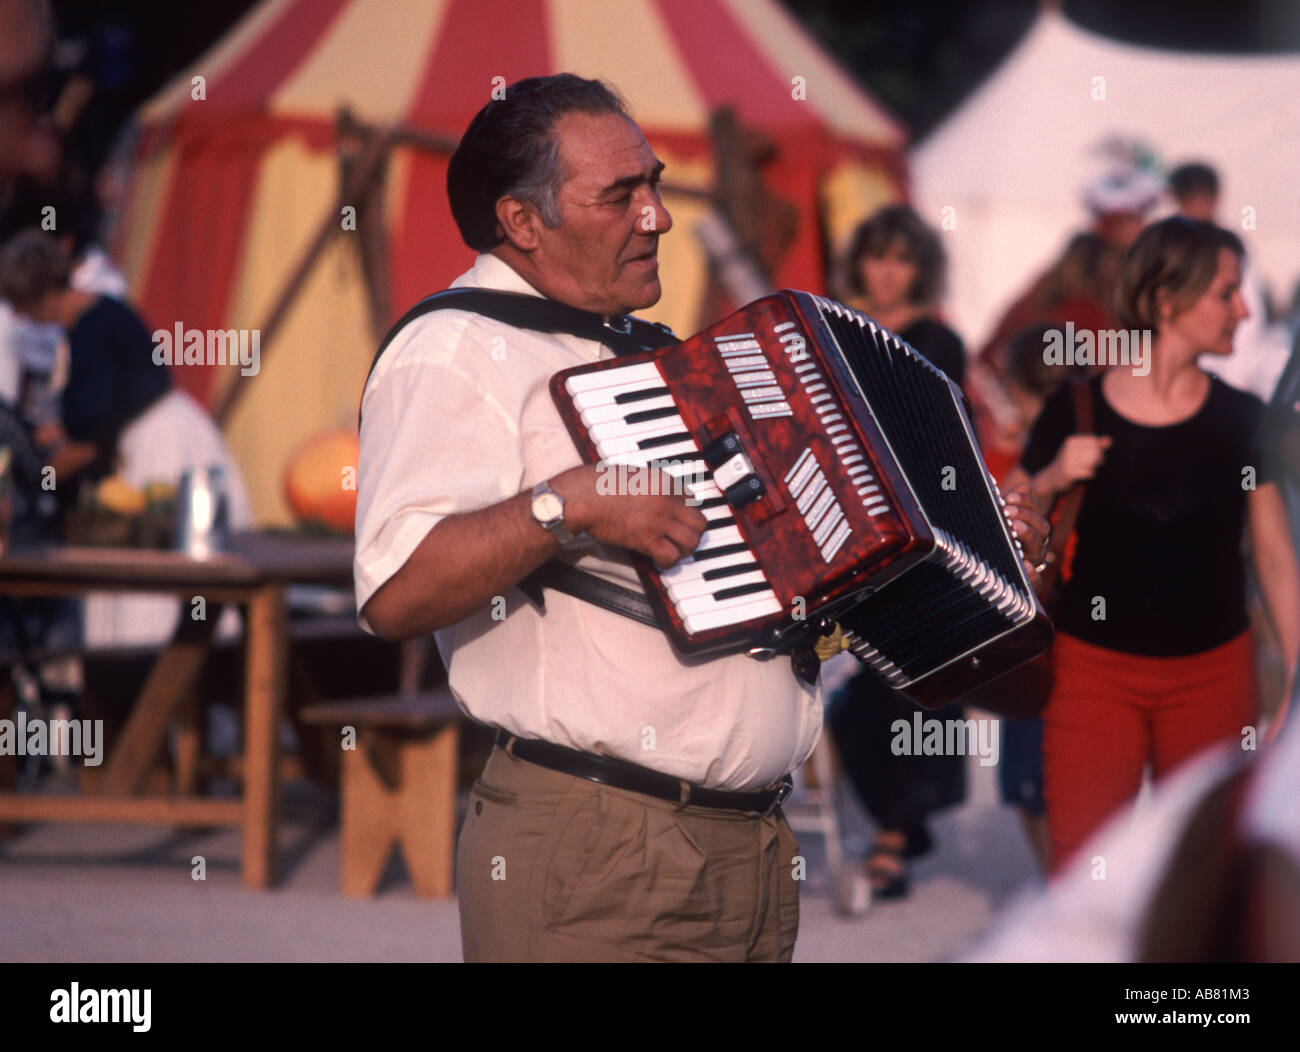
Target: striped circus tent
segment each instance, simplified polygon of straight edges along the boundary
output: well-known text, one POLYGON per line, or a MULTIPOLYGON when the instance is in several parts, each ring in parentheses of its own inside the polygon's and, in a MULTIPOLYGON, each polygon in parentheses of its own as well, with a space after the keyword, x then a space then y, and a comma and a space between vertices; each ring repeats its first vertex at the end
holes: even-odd
POLYGON ((665 299, 646 315, 689 334, 708 316, 708 262, 691 228, 707 210, 715 176, 709 117, 718 106, 731 106, 742 129, 758 129, 769 143, 762 184, 797 209, 797 223, 772 271, 775 285, 824 290, 827 255, 863 213, 904 194, 902 128, 833 63, 775 0, 423 0, 266 0, 251 10, 223 39, 143 107, 129 195, 113 244, 151 328, 258 330, 262 362, 255 376, 218 364, 175 368, 177 381, 217 410, 248 480, 259 524, 282 525, 291 521, 280 484, 287 456, 304 438, 323 428, 352 424, 376 338, 412 301, 446 284, 473 261, 455 229, 444 194, 448 153, 472 116, 498 87, 524 77, 562 71, 606 79, 619 89, 667 168, 675 230, 660 243, 665 299))

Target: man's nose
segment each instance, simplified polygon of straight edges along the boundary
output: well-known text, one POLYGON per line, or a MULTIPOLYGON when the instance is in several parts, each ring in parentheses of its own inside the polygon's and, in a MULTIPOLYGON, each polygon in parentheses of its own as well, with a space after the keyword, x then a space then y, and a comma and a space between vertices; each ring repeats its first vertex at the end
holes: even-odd
POLYGON ((661 235, 672 229, 673 221, 671 214, 664 204, 658 192, 653 192, 653 223, 652 232, 661 235))
POLYGON ((671 214, 661 200, 659 207, 663 215, 663 221, 660 229, 662 233, 672 229, 673 221, 671 214))

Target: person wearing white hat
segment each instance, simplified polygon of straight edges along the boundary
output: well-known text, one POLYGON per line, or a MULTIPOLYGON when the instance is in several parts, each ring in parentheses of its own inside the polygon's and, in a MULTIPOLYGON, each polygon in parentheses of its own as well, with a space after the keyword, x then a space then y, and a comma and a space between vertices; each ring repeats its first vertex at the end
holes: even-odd
POLYGON ((976 358, 1000 377, 1005 371, 1005 351, 1011 337, 1033 324, 1071 322, 1078 331, 1116 328, 1118 324, 1114 309, 1115 292, 1124 256, 1141 231, 1146 217, 1159 201, 1164 184, 1153 172, 1130 161, 1115 161, 1085 186, 1082 200, 1092 217, 1091 229, 1074 235, 1056 261, 1034 280, 1027 291, 1013 302, 976 358))

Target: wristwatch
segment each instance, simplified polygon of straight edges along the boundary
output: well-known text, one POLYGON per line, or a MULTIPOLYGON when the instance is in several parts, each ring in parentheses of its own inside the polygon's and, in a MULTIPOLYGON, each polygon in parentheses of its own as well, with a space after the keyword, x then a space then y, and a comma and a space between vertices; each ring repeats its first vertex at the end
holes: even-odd
POLYGON ((530 508, 532 518, 541 526, 549 532, 564 546, 574 539, 574 535, 563 526, 564 500, 550 485, 548 481, 541 481, 533 488, 530 508))

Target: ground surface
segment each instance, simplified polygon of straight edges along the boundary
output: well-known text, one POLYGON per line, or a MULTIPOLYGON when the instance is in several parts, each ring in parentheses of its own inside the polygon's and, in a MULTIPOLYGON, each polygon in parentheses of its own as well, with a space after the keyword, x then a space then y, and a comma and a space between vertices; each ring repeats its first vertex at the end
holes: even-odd
MULTIPOLYGON (((418 899, 399 862, 392 865, 381 892, 372 900, 347 899, 340 894, 336 803, 331 793, 305 783, 290 786, 286 794, 283 852, 285 879, 273 892, 248 891, 238 880, 238 834, 228 831, 190 836, 155 827, 56 825, 30 826, 0 846, 0 961, 459 961, 459 918, 455 902, 418 899), (200 854, 206 858, 206 880, 192 880, 192 858, 200 854)), ((903 901, 874 904, 864 916, 845 918, 834 911, 822 837, 809 831, 799 834, 808 864, 796 961, 936 962, 959 954, 981 935, 1020 887, 1036 878, 1015 814, 998 802, 995 769, 971 760, 968 803, 934 820, 936 852, 915 865, 912 896, 903 901)), ((861 853, 871 828, 852 805, 844 816, 844 841, 850 853, 861 853)))

